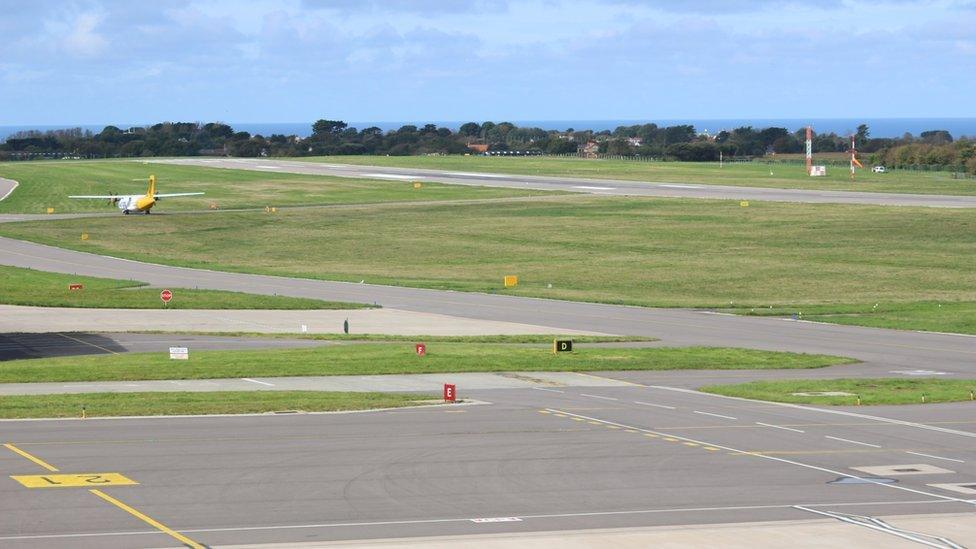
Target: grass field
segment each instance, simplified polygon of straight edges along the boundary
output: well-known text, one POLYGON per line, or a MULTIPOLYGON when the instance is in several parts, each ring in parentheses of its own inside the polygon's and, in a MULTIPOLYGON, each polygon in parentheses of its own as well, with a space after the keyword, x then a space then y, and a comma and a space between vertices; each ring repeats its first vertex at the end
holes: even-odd
POLYGON ((814 178, 806 175, 804 165, 773 162, 726 163, 721 168, 718 163, 682 162, 641 162, 621 160, 566 158, 525 157, 442 156, 333 156, 304 158, 300 160, 350 164, 533 175, 602 178, 656 182, 693 183, 740 186, 909 193, 959 195, 976 195, 976 179, 954 179, 951 173, 896 171, 877 175, 868 169, 858 170, 855 182, 850 182, 848 170, 843 167, 827 166, 827 176, 814 178))
POLYGON ((172 288, 174 298, 166 305, 160 300, 160 289, 143 288, 144 284, 139 282, 67 275, 12 267, 0 266, 0 304, 53 307, 152 309, 354 309, 373 307, 361 304, 333 302, 311 299, 249 294, 234 292, 172 288), (82 290, 68 290, 68 284, 83 284, 82 290))
POLYGON ((763 203, 740 207, 739 202, 578 196, 561 202, 539 201, 485 205, 429 205, 421 209, 402 206, 367 206, 330 211, 328 216, 307 209, 274 216, 257 213, 225 213, 220 215, 107 218, 7 224, 0 226, 0 234, 97 253, 193 267, 351 281, 654 306, 754 309, 781 307, 783 312, 838 311, 860 308, 862 315, 822 318, 861 324, 865 314, 892 327, 974 333, 976 214, 973 210, 763 203), (502 276, 519 275, 519 287, 503 290, 502 276), (949 313, 927 310, 928 303, 945 304, 949 313), (76 238, 83 226, 91 236, 86 242, 76 238), (134 231, 144 236, 137 241, 124 237, 134 231), (880 312, 863 313, 878 303, 880 312))
POLYGON ((153 212, 207 211, 213 202, 221 209, 262 208, 270 206, 321 205, 408 201, 483 199, 551 194, 537 191, 442 185, 434 183, 424 183, 421 189, 414 189, 411 181, 397 182, 181 166, 117 160, 113 161, 19 162, 0 163, 0 177, 17 180, 20 184, 14 192, 0 203, 0 213, 45 213, 47 208, 54 208, 56 213, 85 212, 119 212, 104 200, 67 199, 67 195, 138 194, 146 193, 148 175, 155 174, 158 180, 158 192, 167 193, 204 191, 206 195, 161 200, 153 212))
POLYGON ((208 392, 200 393, 178 392, 100 393, 55 395, 0 396, 0 418, 55 418, 80 417, 83 406, 87 417, 181 415, 237 414, 288 411, 320 412, 404 407, 423 404, 429 396, 402 394, 294 391, 255 391, 251 392, 208 392))
POLYGON ((373 344, 251 351, 195 351, 188 361, 173 361, 164 353, 140 353, 17 360, 0 362, 0 383, 151 380, 156 379, 207 379, 253 377, 400 374, 458 372, 646 370, 816 368, 855 361, 838 357, 729 348, 690 347, 686 348, 579 348, 571 354, 553 355, 549 348, 494 344, 433 343, 428 345, 427 356, 418 358, 412 344, 373 344))
POLYGON ((895 329, 909 327, 934 331, 976 334, 976 302, 934 301, 923 301, 919 302, 901 303, 884 302, 855 305, 802 305, 791 308, 778 307, 770 308, 739 308, 723 309, 724 311, 753 316, 783 316, 812 321, 895 329))
POLYGON ((881 379, 786 380, 782 381, 761 381, 739 384, 702 387, 702 391, 722 395, 779 402, 828 405, 856 405, 860 396, 860 405, 919 404, 925 403, 967 401, 971 400, 976 390, 976 380, 918 379, 881 379), (834 392, 850 394, 832 396, 798 395, 793 393, 814 393, 834 392))

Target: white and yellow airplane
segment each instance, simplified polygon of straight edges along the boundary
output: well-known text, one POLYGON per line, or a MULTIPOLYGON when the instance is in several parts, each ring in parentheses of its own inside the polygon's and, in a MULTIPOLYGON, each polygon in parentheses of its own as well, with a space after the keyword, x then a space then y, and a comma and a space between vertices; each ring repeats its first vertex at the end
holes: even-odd
POLYGON ((123 214, 127 215, 131 213, 142 212, 148 215, 152 207, 162 198, 203 195, 203 192, 178 193, 161 194, 156 192, 156 179, 154 175, 150 175, 148 189, 144 195, 85 195, 69 196, 69 198, 76 199, 107 199, 110 204, 116 204, 123 214))

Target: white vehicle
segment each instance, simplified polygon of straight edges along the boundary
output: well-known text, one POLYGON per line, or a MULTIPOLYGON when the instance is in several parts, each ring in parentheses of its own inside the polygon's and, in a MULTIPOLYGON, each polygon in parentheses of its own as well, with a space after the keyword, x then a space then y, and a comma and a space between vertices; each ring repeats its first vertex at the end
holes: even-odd
POLYGON ((880 166, 874 166, 871 170, 875 173, 886 173, 886 166, 882 166, 878 165, 880 166))

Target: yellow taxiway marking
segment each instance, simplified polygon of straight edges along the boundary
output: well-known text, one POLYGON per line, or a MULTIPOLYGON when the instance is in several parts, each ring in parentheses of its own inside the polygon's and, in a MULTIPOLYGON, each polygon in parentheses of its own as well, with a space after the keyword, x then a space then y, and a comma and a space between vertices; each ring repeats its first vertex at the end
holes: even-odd
POLYGON ((700 446, 696 443, 692 442, 683 442, 684 445, 694 447, 700 446))
POLYGON ((644 433, 644 436, 651 438, 658 438, 658 435, 650 433, 644 433))
POLYGON ((720 449, 718 448, 717 448, 709 446, 705 446, 704 449, 710 451, 717 451, 720 449))
POLYGON ((668 437, 664 437, 663 440, 670 442, 677 442, 679 439, 668 437))
POLYGON ((551 414, 551 412, 547 410, 538 410, 539 413, 547 414, 551 414))
POLYGON ((119 353, 111 349, 92 343, 61 333, 57 335, 59 335, 67 339, 87 345, 113 354, 119 354, 119 353))
POLYGON ((85 474, 28 475, 12 475, 11 478, 28 488, 48 488, 81 487, 103 486, 134 485, 138 483, 118 473, 87 473, 85 474))
POLYGON ((12 444, 7 443, 3 446, 16 453, 42 467, 48 470, 48 471, 57 472, 57 468, 38 458, 18 448, 12 444))
POLYGON ((97 489, 91 489, 90 492, 95 495, 141 520, 193 549, 205 549, 204 546, 181 534, 135 509, 97 489))

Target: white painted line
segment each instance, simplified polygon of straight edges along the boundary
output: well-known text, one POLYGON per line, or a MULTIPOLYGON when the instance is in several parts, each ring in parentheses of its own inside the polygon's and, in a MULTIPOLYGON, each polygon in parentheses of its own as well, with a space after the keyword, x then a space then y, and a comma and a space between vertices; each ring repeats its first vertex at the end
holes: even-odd
POLYGON ((546 388, 536 387, 532 387, 532 389, 549 392, 560 393, 565 393, 565 391, 558 390, 546 388))
POLYGON ((727 419, 733 420, 737 420, 737 418, 735 417, 718 414, 707 412, 699 411, 695 410, 694 413, 711 416, 727 419))
POLYGON ((881 446, 879 445, 872 444, 858 441, 825 435, 825 439, 826 438, 834 440, 857 444, 877 448, 881 448, 881 446))
POLYGON ((648 406, 657 407, 661 408, 674 410, 675 408, 676 407, 664 405, 645 402, 639 401, 634 401, 635 404, 643 405, 648 406))
POLYGON ((664 437, 668 437, 680 440, 718 448, 728 451, 771 461, 787 464, 840 476, 849 477, 886 488, 898 490, 940 499, 962 503, 971 504, 970 500, 952 497, 916 489, 906 486, 894 484, 886 484, 869 477, 861 477, 837 470, 801 462, 785 458, 741 450, 725 445, 714 443, 673 434, 636 427, 629 425, 596 418, 562 410, 547 408, 550 412, 563 414, 572 418, 599 422, 609 425, 614 425, 626 429, 632 429, 644 433, 649 433, 664 437))
POLYGON ((487 523, 510 522, 521 522, 523 519, 516 517, 493 517, 489 518, 474 518, 470 519, 471 522, 476 523, 487 523))
POLYGON ((972 432, 953 429, 913 422, 853 412, 820 408, 789 403, 785 403, 706 393, 694 390, 675 387, 664 386, 646 385, 645 388, 657 389, 696 395, 702 397, 718 398, 771 406, 780 406, 807 411, 840 415, 911 427, 967 437, 976 438, 976 432, 972 432))
POLYGON ((909 451, 905 451, 907 453, 919 456, 937 459, 956 462, 961 463, 965 463, 965 461, 957 459, 951 458, 942 457, 928 454, 909 451))
POLYGON ((509 177, 505 175, 483 173, 465 172, 445 172, 445 175, 457 176, 472 177, 497 178, 509 177))
POLYGON ((586 394, 582 394, 581 392, 580 396, 583 396, 593 398, 602 399, 607 400, 616 401, 619 399, 610 397, 596 395, 586 394))
POLYGON ((269 386, 274 386, 274 384, 256 380, 255 379, 247 378, 241 378, 242 380, 262 385, 269 386))
POLYGON ((572 188, 588 190, 604 190, 602 191, 611 190, 615 190, 615 188, 611 187, 589 186, 585 186, 579 185, 581 186, 573 186, 572 188))
POLYGON ((11 180, 7 180, 13 182, 13 186, 2 196, 0 196, 0 201, 4 200, 8 196, 18 187, 19 183, 17 181, 11 180))
MULTIPOLYGON (((373 527, 387 525, 426 524, 461 522, 468 522, 472 519, 458 518, 437 518, 430 519, 366 522, 274 525, 216 528, 190 529, 181 530, 182 533, 201 533, 261 531, 358 527, 373 527)), ((555 514, 523 515, 521 519, 544 519, 601 516, 617 516, 739 510, 794 509, 795 505, 765 505, 683 508, 666 508, 555 514)), ((147 535, 158 536, 159 530, 97 532, 54 534, 0 536, 0 541, 81 538, 116 536, 132 536, 147 535)), ((844 502, 803 504, 808 507, 855 507, 880 505, 887 506, 952 503, 956 500, 936 499, 925 500, 844 502)))
POLYGON ((261 165, 257 165, 254 167, 264 169, 280 169, 280 167, 279 166, 261 165))
POLYGON ((756 424, 763 426, 780 429, 801 433, 804 433, 805 431, 793 428, 783 426, 764 423, 760 422, 756 422, 756 424))
POLYGON ((394 174, 372 173, 365 173, 360 175, 364 177, 385 179, 404 180, 410 180, 421 179, 422 177, 418 176, 406 175, 394 174))
POLYGON ((691 189, 701 189, 701 186, 688 185, 668 184, 659 184, 658 187, 672 188, 691 189))

